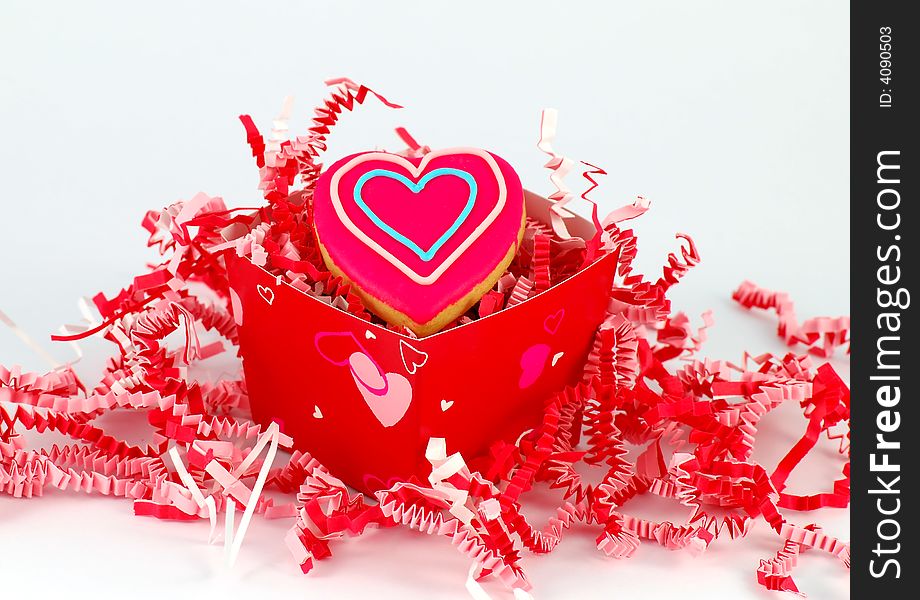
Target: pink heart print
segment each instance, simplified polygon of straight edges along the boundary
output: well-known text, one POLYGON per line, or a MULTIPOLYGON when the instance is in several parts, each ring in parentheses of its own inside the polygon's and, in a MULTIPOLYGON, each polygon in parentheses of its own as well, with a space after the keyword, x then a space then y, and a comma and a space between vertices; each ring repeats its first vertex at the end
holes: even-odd
MULTIPOLYGON (((352 332, 318 332, 314 338, 315 349, 323 359, 334 365, 341 367, 347 366, 359 392, 375 417, 385 427, 390 427, 401 421, 411 403, 413 392, 410 382, 400 374, 385 372, 372 357, 356 335, 352 332)), ((322 413, 317 406, 313 415, 317 418, 322 418, 322 413)))
POLYGON ((547 344, 537 344, 528 348, 523 354, 520 360, 521 373, 518 384, 520 389, 524 389, 530 387, 542 375, 551 349, 547 344))
POLYGON ((507 162, 484 150, 466 148, 432 151, 419 159, 381 152, 368 152, 349 156, 332 165, 318 180, 314 198, 314 219, 318 239, 330 268, 354 283, 360 293, 420 324, 426 324, 468 297, 481 283, 488 281, 517 246, 524 216, 523 193, 519 178, 507 162))
POLYGON ((565 315, 565 308, 561 308, 544 319, 544 330, 551 335, 555 335, 559 328, 565 315))
MULTIPOLYGON (((520 389, 528 388, 536 382, 544 371, 552 348, 544 343, 538 343, 526 349, 522 355, 520 361, 521 373, 518 383, 520 389)), ((556 335, 565 316, 565 309, 561 308, 544 318, 543 330, 550 335, 556 335)), ((555 366, 565 352, 557 352, 551 359, 551 365, 555 366)))
POLYGON ((412 400, 412 387, 408 380, 400 374, 394 373, 382 373, 375 362, 367 355, 361 352, 356 352, 349 357, 349 365, 352 376, 360 393, 376 418, 385 427, 390 427, 398 423, 406 413, 412 400))

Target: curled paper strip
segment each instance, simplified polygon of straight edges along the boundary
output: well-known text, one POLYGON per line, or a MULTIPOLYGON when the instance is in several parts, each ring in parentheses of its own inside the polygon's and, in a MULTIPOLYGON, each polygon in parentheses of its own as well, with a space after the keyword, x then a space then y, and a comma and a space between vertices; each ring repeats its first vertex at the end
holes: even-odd
MULTIPOLYGON (((68 364, 40 374, 0 366, 0 492, 19 498, 39 497, 49 487, 130 499, 137 514, 161 519, 210 520, 212 542, 218 539, 222 517, 227 561, 234 562, 253 515, 292 520, 285 542, 303 573, 332 555, 332 543, 376 527, 408 527, 448 542, 470 561, 467 588, 474 597, 486 598, 480 580, 494 577, 525 599, 531 587, 521 564, 522 552, 550 553, 576 522, 595 527, 597 550, 612 558, 627 559, 643 544, 654 543, 676 551, 702 552, 713 544, 744 536, 761 519, 775 533, 778 550, 755 567, 758 581, 769 590, 799 592, 791 576, 799 554, 806 549, 829 553, 849 568, 849 545, 812 526, 792 523, 783 511, 848 506, 850 391, 829 364, 815 366, 811 361, 849 343, 849 320, 818 318, 798 323, 790 297, 744 282, 733 296, 743 307, 774 310, 779 318, 779 334, 789 345, 803 345, 807 354, 745 356, 744 365, 695 358, 714 319, 707 312, 696 330, 686 315, 672 312, 667 292, 701 260, 692 238, 679 233, 680 252, 668 255, 660 277, 653 281, 633 272, 637 237, 621 223, 644 214, 650 205, 642 198, 601 219, 593 203, 594 238, 576 238, 567 228, 568 202, 575 198, 562 179, 576 163, 554 152, 555 112, 544 113, 539 148, 549 155, 554 204, 548 224, 529 218, 520 251, 496 285, 455 326, 515 307, 589 265, 596 256, 615 255, 617 270, 605 318, 597 330, 580 381, 545 399, 542 420, 512 443, 498 440, 483 457, 448 454, 445 439, 430 438, 425 456, 431 466, 429 478, 389 481, 372 497, 354 492, 311 455, 297 450, 283 461, 275 452, 293 443, 274 422, 264 429, 249 418, 247 387, 241 375, 214 383, 191 379, 188 367, 238 345, 241 318, 228 282, 225 258, 229 252, 247 258, 308 295, 366 321, 376 321, 347 283, 326 271, 312 231, 311 197, 328 135, 340 117, 372 96, 390 108, 399 107, 367 88, 341 78, 320 107, 306 136, 289 138, 287 121, 292 106, 287 100, 266 141, 249 117, 241 117, 258 169, 266 204, 255 209, 228 209, 222 200, 201 194, 144 216, 149 245, 162 253, 163 260, 111 297, 98 293, 84 311, 85 325, 71 325, 53 339, 71 341, 97 334, 116 348, 97 381, 83 383, 68 364), (799 405, 807 428, 772 472, 752 459, 760 419, 787 401, 799 405), (789 476, 822 436, 839 443, 844 465, 841 473, 829 472, 820 492, 787 489, 789 476), (151 429, 150 444, 134 445, 107 433, 97 418, 113 410, 130 411, 151 429), (648 492, 691 509, 683 523, 642 519, 630 513, 629 501, 648 492), (528 491, 541 482, 559 495, 555 515, 539 524, 524 515, 528 491), (29 449, 22 433, 56 431, 74 440, 68 445, 29 449), (576 468, 578 462, 600 471, 599 484, 588 483, 576 468), (202 345, 200 333, 215 333, 222 342, 202 345), (627 458, 628 444, 642 448, 635 458, 627 458)), ((604 170, 585 162, 588 187, 580 196, 587 201, 604 170)), ((430 150, 399 129, 407 154, 421 155, 430 150)), ((268 287, 258 291, 270 306, 275 293, 268 287)), ((318 399, 312 418, 325 418, 318 399)))
POLYGON ((775 311, 779 320, 777 332, 790 347, 801 343, 814 355, 825 358, 832 356, 837 347, 846 346, 849 353, 850 317, 844 316, 835 318, 827 317, 816 317, 799 324, 795 313, 794 304, 788 294, 765 289, 745 280, 732 295, 734 300, 746 308, 771 309, 775 311))

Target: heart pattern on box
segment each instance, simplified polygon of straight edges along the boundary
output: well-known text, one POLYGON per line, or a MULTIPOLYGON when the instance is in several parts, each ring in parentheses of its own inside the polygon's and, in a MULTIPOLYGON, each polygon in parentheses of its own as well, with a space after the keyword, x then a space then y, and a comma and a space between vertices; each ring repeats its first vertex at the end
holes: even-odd
POLYGON ((359 392, 378 421, 385 427, 391 427, 400 421, 408 409, 412 399, 412 386, 405 377, 397 373, 382 373, 376 363, 367 355, 361 352, 356 352, 349 357, 349 365, 351 373, 359 392))
POLYGON ((257 285, 257 290, 260 296, 265 300, 267 304, 271 306, 273 303, 275 295, 273 290, 267 286, 261 285, 257 285))
POLYGON ((401 359, 404 367, 409 374, 415 374, 419 368, 425 365, 428 359, 428 355, 426 352, 419 350, 404 340, 399 339, 399 350, 401 359))
MULTIPOLYGON (((401 421, 411 404, 413 393, 412 385, 404 375, 398 373, 387 372, 377 363, 358 337, 352 332, 318 332, 314 339, 314 345, 318 354, 328 362, 336 366, 347 367, 358 392, 374 416, 383 427, 391 427, 401 421)), ((324 417, 318 406, 314 409, 314 417, 320 419, 324 417)), ((365 336, 369 341, 377 338, 367 329, 365 336)), ((428 354, 420 353, 426 361, 428 354)))

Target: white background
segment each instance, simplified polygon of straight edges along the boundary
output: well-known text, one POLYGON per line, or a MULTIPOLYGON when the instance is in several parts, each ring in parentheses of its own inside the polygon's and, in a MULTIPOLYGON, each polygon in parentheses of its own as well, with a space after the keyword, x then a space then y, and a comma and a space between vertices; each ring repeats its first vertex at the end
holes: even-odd
MULTIPOLYGON (((395 113, 371 103, 341 120, 328 158, 377 146, 399 149, 391 128, 404 124, 421 142, 433 146, 475 145, 494 150, 515 165, 530 190, 551 192, 536 141, 541 107, 560 109, 558 151, 603 166, 609 173, 593 196, 609 211, 640 194, 652 199, 652 210, 633 225, 640 237, 638 268, 656 276, 678 230, 694 235, 704 260, 671 295, 698 325, 700 312, 712 307, 717 321, 703 355, 740 361, 742 350, 784 352, 772 316, 746 313, 732 304, 729 293, 744 279, 792 293, 800 317, 848 314, 849 17, 843 2, 474 2, 253 2, 187 3, 5 2, 0 8, 0 307, 62 360, 72 359, 68 346, 52 346, 46 336, 61 323, 78 321, 77 297, 118 290, 152 258, 139 224, 144 212, 204 190, 236 207, 258 203, 257 172, 236 116, 249 112, 266 132, 285 94, 297 97, 291 131, 302 133, 327 77, 346 75, 408 107, 395 113)), ((206 524, 168 523, 133 516, 130 502, 52 492, 32 502, 0 496, 0 573, 5 597, 187 597, 220 588, 230 597, 463 598, 467 563, 446 541, 391 528, 333 546, 336 555, 303 577, 281 541, 290 521, 255 521, 234 572, 222 569, 220 548, 206 545, 206 524)), ((644 544, 631 561, 606 560, 593 546, 594 530, 576 528, 551 556, 524 558, 537 598, 770 598, 756 583, 754 568, 780 545, 762 523, 742 542, 718 542, 699 559, 644 544)), ((813 551, 804 556, 795 574, 801 589, 817 599, 848 597, 847 571, 832 559, 813 551)), ((805 428, 793 406, 767 418, 755 457, 770 469, 805 428)), ((791 491, 818 492, 840 474, 841 459, 824 442, 789 482, 791 491)), ((0 329, 0 363, 39 371, 46 366, 7 330, 0 329)), ((848 510, 788 515, 795 523, 824 523, 830 533, 848 539, 848 510)), ((644 499, 628 507, 644 517, 684 519, 685 513, 669 504, 644 499)), ((109 348, 94 341, 78 371, 92 379, 109 348)), ((840 358, 834 365, 847 376, 848 362, 840 358)), ((568 182, 581 192, 577 173, 568 182)))

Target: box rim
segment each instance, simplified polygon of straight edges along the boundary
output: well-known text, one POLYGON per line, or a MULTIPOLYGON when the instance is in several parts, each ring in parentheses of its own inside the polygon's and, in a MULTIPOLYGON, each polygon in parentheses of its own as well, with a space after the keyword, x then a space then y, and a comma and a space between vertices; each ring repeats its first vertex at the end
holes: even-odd
MULTIPOLYGON (((347 315, 366 326, 390 333, 410 342, 418 342, 431 339, 463 327, 471 326, 476 323, 495 316, 538 298, 554 290, 571 279, 592 270, 599 269, 598 265, 609 260, 614 260, 618 251, 611 251, 604 254, 566 279, 557 283, 512 307, 506 307, 501 310, 471 322, 458 325, 449 329, 439 331, 427 336, 419 337, 411 337, 401 332, 392 330, 371 321, 366 321, 329 303, 324 302, 283 280, 280 276, 274 275, 263 267, 252 262, 251 256, 241 256, 234 253, 230 255, 233 260, 244 260, 254 267, 260 270, 266 275, 276 281, 276 285, 286 286, 304 297, 347 315)), ((529 194, 547 203, 547 206, 551 206, 553 202, 526 189, 525 196, 529 194)), ((573 218, 593 228, 595 226, 580 215, 573 213, 573 218)), ((227 253, 234 248, 226 248, 227 253)))

